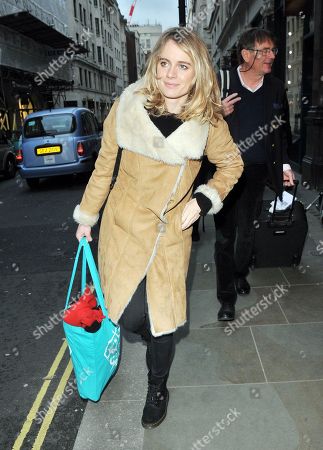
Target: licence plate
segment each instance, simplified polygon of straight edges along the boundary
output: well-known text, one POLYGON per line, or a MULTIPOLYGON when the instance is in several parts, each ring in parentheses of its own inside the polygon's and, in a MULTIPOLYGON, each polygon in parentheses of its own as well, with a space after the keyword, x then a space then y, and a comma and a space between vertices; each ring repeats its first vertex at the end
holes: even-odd
POLYGON ((44 155, 44 163, 47 164, 55 164, 55 155, 44 155))
POLYGON ((36 150, 36 155, 41 156, 45 155, 49 155, 58 154, 62 152, 62 150, 61 146, 51 146, 49 147, 37 147, 36 150))

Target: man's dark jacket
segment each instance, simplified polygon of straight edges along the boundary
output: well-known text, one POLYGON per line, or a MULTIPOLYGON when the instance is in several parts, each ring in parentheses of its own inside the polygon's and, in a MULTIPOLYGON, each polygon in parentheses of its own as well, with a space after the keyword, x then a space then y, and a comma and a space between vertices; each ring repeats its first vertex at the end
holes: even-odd
MULTIPOLYGON (((283 163, 289 163, 288 152, 291 145, 291 132, 289 120, 289 109, 285 86, 279 79, 268 73, 264 78, 263 86, 265 95, 264 104, 264 114, 265 122, 269 127, 274 119, 277 125, 277 116, 283 123, 275 129, 271 126, 272 131, 267 134, 263 139, 267 155, 269 180, 276 193, 281 197, 283 189, 283 163)), ((241 91, 241 84, 236 68, 229 70, 230 78, 230 82, 228 95, 241 91)), ((241 126, 238 121, 238 117, 233 113, 225 118, 229 126, 230 131, 234 137, 236 129, 241 126)), ((239 102, 235 104, 236 109, 239 102)))

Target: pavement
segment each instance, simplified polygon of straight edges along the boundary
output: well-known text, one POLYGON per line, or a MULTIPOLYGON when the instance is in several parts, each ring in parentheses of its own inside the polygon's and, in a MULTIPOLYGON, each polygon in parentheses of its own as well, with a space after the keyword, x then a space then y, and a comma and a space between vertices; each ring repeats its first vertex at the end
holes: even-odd
MULTIPOLYGON (((300 267, 256 269, 250 273, 249 280, 252 287, 250 295, 238 298, 236 320, 232 325, 217 322, 216 278, 213 254, 215 236, 212 217, 205 218, 206 232, 201 234, 201 240, 193 245, 188 280, 188 323, 176 333, 176 349, 168 383, 170 394, 167 417, 159 427, 153 430, 143 430, 140 422, 146 394, 147 383, 144 346, 134 336, 123 337, 121 362, 118 372, 106 389, 98 403, 88 402, 74 445, 74 450, 189 450, 193 449, 244 450, 323 450, 323 233, 318 213, 314 206, 307 212, 309 230, 300 267), (273 300, 270 305, 265 298, 273 300)), ((301 187, 298 197, 307 204, 314 198, 315 194, 301 187)), ((267 192, 267 199, 273 195, 267 192)))

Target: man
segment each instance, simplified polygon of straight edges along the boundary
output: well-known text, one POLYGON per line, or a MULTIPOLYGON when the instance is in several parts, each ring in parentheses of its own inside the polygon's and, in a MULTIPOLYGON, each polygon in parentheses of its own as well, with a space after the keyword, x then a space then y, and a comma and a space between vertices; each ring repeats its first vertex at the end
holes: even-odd
POLYGON ((244 172, 237 184, 225 200, 223 209, 214 217, 216 228, 215 258, 217 274, 217 296, 221 306, 217 316, 219 321, 234 320, 237 295, 247 295, 250 291, 250 286, 246 278, 248 274, 254 235, 254 224, 263 195, 265 184, 268 178, 276 193, 281 197, 284 186, 293 186, 294 175, 288 163, 287 149, 290 141, 289 113, 285 87, 282 82, 271 74, 273 64, 278 51, 273 35, 268 31, 258 28, 253 28, 244 32, 239 41, 237 49, 240 66, 229 71, 230 81, 228 96, 222 100, 224 114, 234 141, 240 149, 245 166, 244 172))

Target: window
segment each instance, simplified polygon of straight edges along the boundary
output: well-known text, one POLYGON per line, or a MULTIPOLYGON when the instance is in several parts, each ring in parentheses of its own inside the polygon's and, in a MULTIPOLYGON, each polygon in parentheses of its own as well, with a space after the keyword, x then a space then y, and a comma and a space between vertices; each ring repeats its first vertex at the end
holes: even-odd
POLYGON ((91 12, 90 15, 90 30, 93 31, 93 17, 91 12))
POLYGON ((82 6, 79 2, 79 18, 81 22, 82 23, 83 23, 82 16, 82 6))
POLYGON ((150 39, 146 39, 146 48, 149 49, 150 49, 151 44, 151 40, 150 39))
POLYGON ((93 116, 92 114, 88 112, 84 112, 81 116, 81 119, 83 131, 85 135, 92 135, 96 133, 97 132, 96 125, 95 121, 93 120, 93 116))
POLYGON ((65 134, 74 132, 76 125, 75 117, 71 114, 55 114, 53 115, 45 115, 31 119, 27 120, 24 126, 24 136, 27 138, 44 136, 49 135, 54 135, 65 134))
POLYGON ((86 11, 84 7, 83 9, 83 15, 84 25, 86 26, 87 25, 86 18, 86 11))
POLYGON ((76 33, 76 42, 79 43, 80 42, 79 37, 79 33, 76 33))
POLYGON ((92 116, 92 118, 94 125, 95 132, 98 133, 100 130, 99 124, 97 118, 94 116, 92 116))
POLYGON ((96 60, 95 55, 95 46, 96 45, 92 44, 92 51, 93 61, 95 61, 96 60))
POLYGON ((77 9, 76 0, 73 0, 74 13, 74 17, 77 18, 77 9))
POLYGON ((82 87, 83 83, 83 73, 82 68, 79 68, 79 78, 80 84, 82 87))
POLYGON ((92 79, 91 75, 92 75, 90 71, 88 73, 89 87, 92 88, 92 79))
POLYGON ((97 0, 94 0, 94 6, 97 7, 98 5, 98 4, 97 0))
POLYGON ((88 87, 88 81, 87 74, 87 70, 84 69, 84 74, 85 82, 85 86, 88 87))
POLYGON ((97 18, 95 18, 95 22, 96 34, 98 36, 100 36, 100 32, 99 19, 97 18))
POLYGON ((98 58, 98 62, 101 63, 102 63, 102 59, 101 48, 99 45, 97 48, 98 58))

